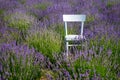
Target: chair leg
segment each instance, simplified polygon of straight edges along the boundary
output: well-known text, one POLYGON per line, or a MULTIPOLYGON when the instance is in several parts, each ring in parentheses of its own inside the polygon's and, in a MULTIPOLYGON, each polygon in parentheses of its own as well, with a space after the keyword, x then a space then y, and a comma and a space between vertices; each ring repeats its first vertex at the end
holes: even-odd
POLYGON ((68 42, 66 42, 66 55, 68 58, 68 51, 69 53, 68 46, 68 42))

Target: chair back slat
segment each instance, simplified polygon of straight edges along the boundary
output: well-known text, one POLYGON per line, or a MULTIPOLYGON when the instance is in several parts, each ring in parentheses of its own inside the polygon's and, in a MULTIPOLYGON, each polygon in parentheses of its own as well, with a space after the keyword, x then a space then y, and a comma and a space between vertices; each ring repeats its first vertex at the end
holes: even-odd
POLYGON ((84 22, 86 19, 86 15, 81 15, 83 14, 79 15, 70 15, 64 14, 63 17, 63 21, 66 22, 84 22))

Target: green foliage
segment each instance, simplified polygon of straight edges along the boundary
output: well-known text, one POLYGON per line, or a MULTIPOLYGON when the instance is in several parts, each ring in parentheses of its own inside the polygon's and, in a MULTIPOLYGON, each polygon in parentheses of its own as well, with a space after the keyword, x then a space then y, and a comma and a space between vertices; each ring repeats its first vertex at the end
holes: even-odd
POLYGON ((34 8, 44 10, 46 10, 48 6, 49 6, 53 3, 48 2, 50 3, 46 2, 42 2, 44 3, 39 3, 34 5, 34 8))
POLYGON ((120 2, 119 0, 114 0, 116 1, 113 0, 109 0, 111 1, 107 1, 106 7, 109 8, 113 7, 115 5, 119 4, 120 2))
POLYGON ((18 36, 15 35, 17 34, 13 35, 16 39, 17 42, 20 43, 25 40, 25 38, 27 34, 28 29, 32 26, 34 22, 34 18, 31 16, 25 13, 19 12, 14 12, 16 13, 9 14, 9 15, 4 17, 4 19, 6 22, 8 26, 8 27, 13 28, 18 30, 18 36))
POLYGON ((116 75, 115 71, 110 70, 112 69, 114 65, 111 65, 111 62, 110 62, 108 57, 105 55, 101 55, 98 57, 94 57, 89 61, 83 58, 80 58, 74 62, 74 67, 77 73, 81 73, 84 74, 88 69, 90 71, 89 76, 89 78, 93 77, 94 75, 95 74, 100 76, 101 78, 106 79, 117 79, 116 76, 116 75))
POLYGON ((21 4, 25 4, 26 2, 26 0, 18 0, 21 4))
MULTIPOLYGON (((94 49, 97 53, 101 52, 99 51, 101 47, 104 51, 110 50, 108 49, 112 50, 113 55, 114 54, 120 49, 117 49, 117 48, 119 44, 117 44, 115 40, 111 39, 114 37, 110 38, 104 36, 101 38, 100 39, 97 35, 96 38, 91 39, 90 42, 89 47, 94 49)), ((118 43, 119 43, 119 42, 118 41, 118 43)))
POLYGON ((95 16, 94 15, 91 15, 87 16, 86 22, 89 23, 93 22, 95 20, 95 16))
POLYGON ((20 12, 16 12, 16 13, 11 14, 5 17, 4 19, 8 24, 8 26, 19 29, 21 31, 26 31, 30 26, 30 24, 31 26, 34 21, 34 18, 33 18, 25 13, 20 12))
POLYGON ((109 38, 104 37, 100 38, 96 37, 96 38, 90 40, 90 43, 89 48, 92 48, 95 54, 93 55, 91 53, 88 57, 87 55, 88 60, 89 59, 89 57, 92 59, 90 60, 89 61, 83 58, 85 57, 81 56, 79 59, 74 62, 74 67, 77 73, 81 73, 85 73, 88 70, 90 70, 90 74, 89 77, 91 77, 95 74, 100 75, 100 77, 102 77, 104 79, 117 79, 117 74, 116 76, 117 71, 119 71, 120 69, 118 68, 117 67, 119 66, 120 61, 119 56, 120 58, 119 54, 120 50, 120 43, 119 45, 120 41, 119 40, 117 41, 116 39, 116 41, 111 38, 107 39, 109 38), (115 68, 114 69, 115 64, 118 64, 118 66, 115 68), (110 55, 108 51, 110 50, 110 52, 111 50, 110 55), (81 69, 81 71, 79 72, 78 69, 81 69), (90 55, 92 55, 91 57, 90 55), (96 58, 95 56, 96 54, 96 58))
POLYGON ((0 17, 4 12, 4 10, 2 9, 0 9, 0 17))
POLYGON ((106 6, 109 8, 110 8, 115 4, 113 2, 109 1, 108 1, 106 6))
POLYGON ((17 25, 18 29, 23 30, 27 30, 28 26, 29 28, 29 23, 27 23, 23 20, 19 20, 17 21, 13 21, 8 25, 11 27, 16 27, 17 25))
POLYGON ((42 69, 41 72, 42 70, 41 75, 41 76, 40 80, 42 80, 46 79, 44 80, 49 79, 45 76, 47 75, 50 75, 53 79, 57 79, 55 78, 59 75, 57 73, 51 70, 47 69, 42 69))
POLYGON ((6 72, 1 74, 3 75, 7 73, 9 74, 3 77, 7 78, 5 79, 12 80, 20 80, 18 79, 24 80, 22 79, 27 80, 36 79, 40 77, 41 75, 41 70, 39 65, 37 64, 33 64, 34 58, 33 60, 33 55, 29 54, 25 56, 26 55, 22 56, 24 55, 17 55, 17 57, 15 53, 6 53, 7 55, 6 56, 6 60, 2 61, 3 67, 4 65, 4 70, 6 70, 6 72))
POLYGON ((62 38, 64 38, 65 34, 64 25, 60 24, 56 24, 58 25, 52 25, 53 29, 54 30, 61 35, 62 38), (56 27, 53 27, 54 26, 56 27))
POLYGON ((6 43, 7 42, 8 43, 13 41, 19 39, 20 34, 18 33, 16 29, 11 29, 13 30, 8 30, 4 31, 4 33, 3 35, 0 31, 0 43, 6 43))
POLYGON ((26 40, 29 45, 34 47, 37 51, 41 52, 45 55, 49 57, 51 59, 53 59, 53 54, 58 53, 61 51, 61 39, 60 35, 52 30, 48 29, 40 29, 40 31, 39 32, 35 31, 37 32, 31 34, 26 40))

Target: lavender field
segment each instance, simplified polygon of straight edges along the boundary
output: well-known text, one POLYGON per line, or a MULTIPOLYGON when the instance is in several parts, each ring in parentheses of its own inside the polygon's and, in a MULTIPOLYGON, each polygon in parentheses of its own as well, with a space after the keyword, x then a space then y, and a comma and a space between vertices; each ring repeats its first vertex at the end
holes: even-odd
MULTIPOLYGON (((120 0, 0 0, 0 80, 120 80, 120 0), (85 14, 87 18, 86 19, 84 29, 84 34, 87 39, 87 46, 83 47, 71 47, 69 55, 66 59, 65 52, 65 43, 64 39, 65 33, 64 29, 63 14, 85 14)), ((69 33, 79 33, 79 29, 77 24, 69 24, 69 33)))

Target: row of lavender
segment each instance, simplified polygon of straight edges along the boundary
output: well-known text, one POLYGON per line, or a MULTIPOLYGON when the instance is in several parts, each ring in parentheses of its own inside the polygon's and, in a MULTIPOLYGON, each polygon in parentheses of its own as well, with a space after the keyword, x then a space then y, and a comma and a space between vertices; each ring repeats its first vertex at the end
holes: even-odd
POLYGON ((82 0, 55 0, 50 0, 52 1, 44 0, 10 0, 4 1, 6 0, 0 0, 0 56, 0 79, 26 79, 24 80, 32 79, 59 79, 57 80, 66 79, 68 80, 73 79, 90 79, 94 80, 105 79, 119 79, 120 75, 120 58, 119 60, 120 54, 120 30, 119 26, 120 22, 120 14, 119 10, 120 6, 120 0, 105 0, 107 1, 99 0, 88 0, 90 1, 82 0), (64 30, 62 18, 62 14, 87 14, 87 20, 85 24, 85 35, 88 39, 88 50, 83 51, 79 51, 75 48, 72 50, 76 53, 70 56, 70 61, 66 60, 64 56, 60 55, 64 52, 64 30))
MULTIPOLYGON (((85 0, 77 1, 79 0, 71 1, 73 0, 63 1, 55 1, 53 0, 49 2, 50 1, 44 0, 35 0, 37 1, 29 0, 20 0, 16 1, 12 0, 4 1, 1 0, 0 5, 1 3, 0 10, 1 18, 5 17, 4 19, 8 24, 9 22, 9 26, 16 26, 16 25, 20 28, 21 27, 14 23, 12 23, 16 21, 17 20, 22 20, 27 22, 23 24, 27 27, 32 24, 32 26, 37 26, 42 27, 40 26, 49 27, 54 25, 58 25, 57 26, 62 23, 62 15, 65 14, 86 14, 87 16, 87 23, 89 23, 90 24, 85 26, 88 28, 89 31, 89 28, 97 28, 93 30, 95 31, 95 34, 99 30, 97 26, 101 26, 100 28, 102 29, 107 28, 103 26, 110 26, 110 27, 112 30, 114 26, 116 30, 116 33, 114 34, 120 34, 119 31, 118 27, 120 18, 119 19, 120 15, 118 14, 120 14, 119 10, 118 10, 120 6, 119 5, 119 0, 112 1, 112 0, 103 1, 97 0, 83 1, 85 0), (103 25, 102 25, 98 23, 104 22, 103 25), (11 18, 10 16, 11 14, 11 18)), ((110 30, 106 31, 107 33, 110 30)), ((103 30, 104 31, 105 33, 105 30, 103 30)), ((86 33, 88 32, 87 30, 86 33)), ((91 32, 93 32, 92 30, 91 32)))

